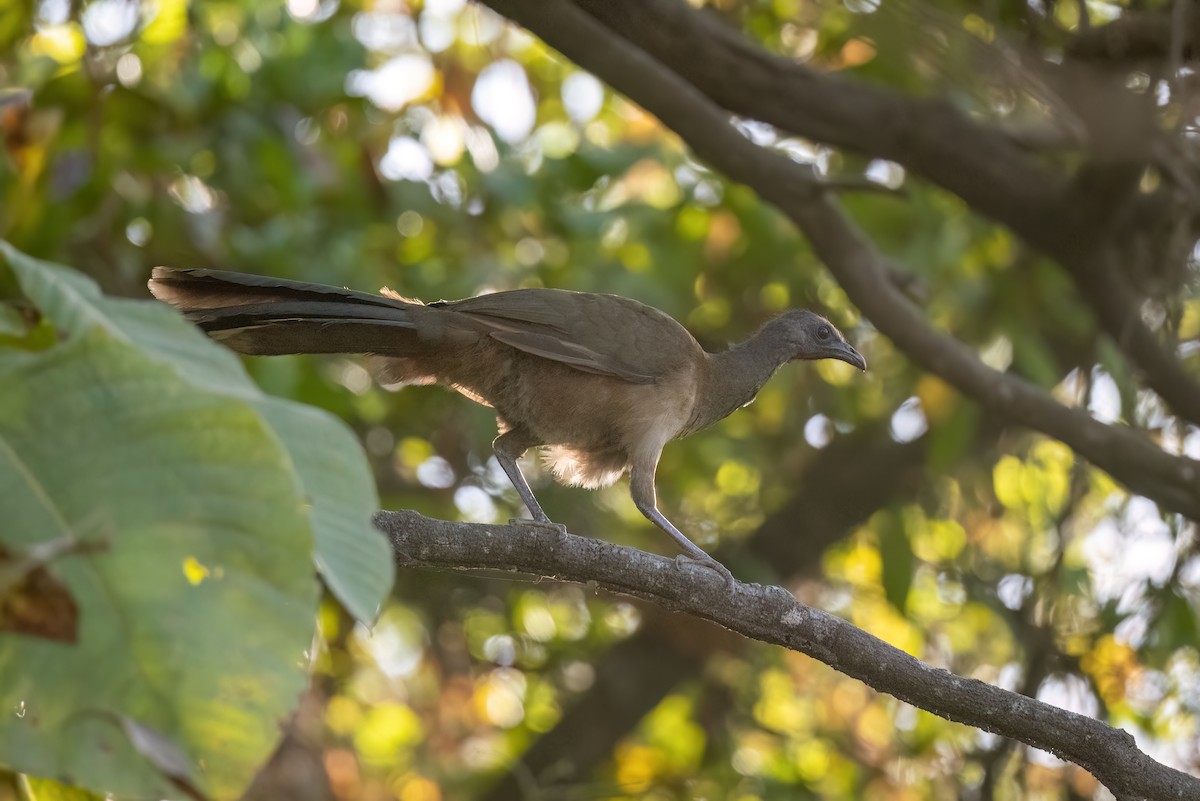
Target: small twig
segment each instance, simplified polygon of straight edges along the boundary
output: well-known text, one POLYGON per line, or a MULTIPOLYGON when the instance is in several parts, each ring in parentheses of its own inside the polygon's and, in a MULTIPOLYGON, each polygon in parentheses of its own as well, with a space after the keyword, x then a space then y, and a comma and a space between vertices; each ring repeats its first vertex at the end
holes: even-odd
POLYGON ((1079 27, 1080 31, 1089 31, 1091 27, 1090 13, 1087 4, 1087 0, 1076 0, 1079 27))
POLYGON ((66 534, 53 539, 38 542, 31 546, 23 553, 7 557, 14 560, 7 564, 4 559, 0 559, 0 599, 1 601, 31 573, 68 554, 87 554, 97 552, 107 547, 107 543, 99 540, 79 539, 72 535, 66 534))

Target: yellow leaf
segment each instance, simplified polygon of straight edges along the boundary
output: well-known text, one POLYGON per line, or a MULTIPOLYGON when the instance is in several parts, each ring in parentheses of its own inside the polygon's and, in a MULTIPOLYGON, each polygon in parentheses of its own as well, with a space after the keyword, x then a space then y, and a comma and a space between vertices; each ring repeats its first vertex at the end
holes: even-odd
POLYGON ((152 44, 164 44, 176 41, 185 33, 187 26, 187 0, 160 0, 153 6, 157 9, 154 17, 143 29, 140 37, 142 41, 152 44))
POLYGON ((83 33, 77 23, 69 22, 61 25, 47 26, 36 33, 29 42, 30 53, 35 56, 47 56, 64 65, 77 63, 86 49, 86 41, 83 33))
POLYGON ((948 418, 957 404, 959 395, 951 386, 937 377, 930 374, 923 374, 918 381, 915 393, 919 400, 928 421, 932 424, 938 423, 948 418))

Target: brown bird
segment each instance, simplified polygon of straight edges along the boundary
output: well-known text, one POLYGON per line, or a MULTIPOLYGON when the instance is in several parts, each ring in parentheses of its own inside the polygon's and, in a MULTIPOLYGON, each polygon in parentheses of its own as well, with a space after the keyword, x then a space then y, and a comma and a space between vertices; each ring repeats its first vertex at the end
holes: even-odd
POLYGON ((381 380, 411 384, 443 384, 497 411, 500 434, 493 443, 495 455, 537 524, 552 525, 519 469, 517 459, 530 447, 549 446, 548 462, 559 482, 592 488, 609 485, 628 469, 633 499, 639 511, 675 540, 690 560, 705 564, 732 582, 729 571, 681 533, 656 507, 655 472, 664 444, 715 423, 750 401, 781 364, 795 360, 838 359, 865 370, 866 362, 829 321, 808 310, 791 310, 768 321, 748 340, 721 353, 707 353, 683 326, 660 310, 625 297, 551 289, 522 289, 425 304, 384 289, 381 295, 247 274, 202 269, 171 269, 156 268, 148 285, 154 296, 174 306, 215 339, 243 354, 352 353, 378 355, 381 380))

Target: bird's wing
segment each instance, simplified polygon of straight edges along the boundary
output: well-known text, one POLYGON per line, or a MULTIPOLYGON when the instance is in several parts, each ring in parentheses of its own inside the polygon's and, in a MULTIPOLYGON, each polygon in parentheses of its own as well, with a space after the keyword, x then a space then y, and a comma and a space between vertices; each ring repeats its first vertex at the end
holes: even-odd
POLYGON ((491 338, 530 354, 566 364, 583 371, 620 378, 631 383, 646 384, 656 382, 658 377, 648 372, 637 371, 636 365, 623 364, 620 360, 613 359, 586 347, 554 335, 525 331, 502 331, 491 331, 491 338))
POLYGON ((437 306, 466 316, 472 325, 482 328, 491 338, 530 354, 567 364, 582 371, 611 376, 632 383, 654 383, 698 354, 700 347, 686 330, 667 314, 637 301, 619 296, 550 289, 523 289, 489 294, 437 306))

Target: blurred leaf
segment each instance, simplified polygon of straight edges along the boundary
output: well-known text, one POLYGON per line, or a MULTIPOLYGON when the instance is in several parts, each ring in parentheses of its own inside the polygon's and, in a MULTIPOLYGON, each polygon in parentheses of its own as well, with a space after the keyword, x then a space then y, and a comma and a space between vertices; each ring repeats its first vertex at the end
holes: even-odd
POLYGON ((0 248, 29 296, 62 331, 73 336, 96 326, 176 370, 181 378, 195 384, 198 389, 248 401, 256 407, 286 449, 306 495, 316 540, 316 565, 330 588, 357 619, 369 622, 375 618, 395 576, 391 548, 369 521, 378 505, 372 478, 353 435, 341 421, 319 410, 264 395, 252 383, 233 354, 215 344, 163 304, 104 297, 90 279, 63 267, 31 259, 1 241, 0 248))
POLYGON ((23 316, 13 306, 0 305, 0 337, 6 337, 19 338, 25 335, 29 326, 23 316))
POLYGON ((17 633, 72 643, 77 642, 78 607, 67 588, 46 569, 50 563, 70 553, 83 553, 100 549, 96 544, 81 543, 69 536, 61 536, 57 538, 37 543, 18 554, 11 554, 0 544, 0 631, 17 633))
POLYGON ((898 514, 888 513, 879 517, 880 523, 878 531, 882 564, 882 582, 886 597, 890 604, 903 614, 907 608, 909 591, 912 585, 915 560, 902 519, 898 514))
POLYGON ((194 769, 189 758, 178 745, 159 732, 128 717, 123 717, 122 725, 130 742, 137 751, 190 798, 203 799, 205 795, 195 787, 194 769))
POLYGON ((219 798, 237 797, 277 742, 277 720, 289 712, 307 681, 301 655, 310 642, 317 593, 309 564, 309 535, 291 467, 270 431, 245 403, 200 391, 171 371, 95 327, 0 375, 0 507, 5 509, 4 543, 13 552, 64 536, 91 546, 86 553, 65 553, 47 568, 65 583, 80 612, 78 644, 71 646, 18 634, 0 634, 0 708, 24 712, 0 717, 0 754, 7 765, 38 775, 66 776, 97 791, 140 796, 173 797, 173 784, 158 773, 130 742, 119 721, 132 716, 181 744, 206 769, 199 781, 219 798), (200 579, 184 571, 189 560, 203 566, 200 579))
POLYGON ((1166 663, 1167 658, 1179 648, 1193 644, 1200 627, 1197 611, 1188 600, 1169 588, 1162 593, 1162 606, 1158 616, 1151 640, 1151 652, 1160 664, 1166 663))
POLYGON ((354 436, 345 425, 321 410, 274 398, 263 397, 254 404, 287 448, 311 506, 309 512, 316 537, 315 562, 318 570, 331 591, 354 617, 370 625, 378 616, 382 602, 391 588, 395 573, 393 552, 386 539, 371 523, 371 516, 379 507, 373 477, 354 436))
POLYGON ((940 473, 949 469, 958 462, 971 450, 975 443, 981 415, 979 407, 971 403, 959 402, 954 405, 950 414, 937 426, 932 428, 927 437, 926 461, 932 471, 940 473))
POLYGON ((1061 372, 1049 348, 1035 331, 1021 327, 1012 329, 1009 333, 1013 347, 1013 364, 1021 374, 1043 387, 1053 387, 1061 378, 1061 372))
POLYGON ((50 779, 27 776, 21 776, 21 791, 28 801, 105 801, 105 796, 93 793, 81 788, 69 786, 50 779))

